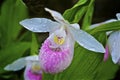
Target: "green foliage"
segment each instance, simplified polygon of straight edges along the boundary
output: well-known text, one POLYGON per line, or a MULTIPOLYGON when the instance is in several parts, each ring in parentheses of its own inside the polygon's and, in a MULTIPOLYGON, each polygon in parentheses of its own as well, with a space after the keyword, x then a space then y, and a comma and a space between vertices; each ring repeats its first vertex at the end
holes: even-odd
POLYGON ((67 21, 68 20, 70 21, 68 22, 75 23, 76 23, 80 21, 83 16, 82 30, 83 28, 84 30, 88 28, 89 28, 89 27, 91 23, 93 13, 94 7, 94 0, 80 0, 70 9, 66 10, 64 14, 63 15, 67 21), (69 16, 70 15, 72 16, 69 16))
POLYGON ((82 29, 86 30, 85 29, 89 28, 89 27, 91 24, 92 18, 94 7, 94 0, 91 0, 88 6, 87 5, 87 10, 84 17, 82 27, 82 29))
POLYGON ((19 23, 22 20, 28 17, 28 15, 26 7, 22 1, 23 0, 5 0, 2 5, 1 7, 0 20, 0 74, 7 72, 5 70, 4 72, 4 67, 12 62, 17 59, 21 57, 25 52, 27 50, 30 48, 30 42, 27 42, 26 40, 22 40, 24 39, 23 37, 20 41, 20 37, 21 37, 27 33, 21 33, 22 28, 19 23))
POLYGON ((31 50, 31 54, 33 54, 34 56, 34 54, 38 53, 38 46, 37 39, 34 33, 32 33, 32 37, 31 50))
POLYGON ((87 9, 87 5, 89 1, 90 0, 79 0, 72 8, 65 11, 63 15, 65 19, 72 23, 76 23, 79 22, 79 21, 82 17, 84 13, 85 13, 87 9), (70 15, 71 15, 71 16, 70 17, 70 15))
POLYGON ((3 47, 5 47, 9 46, 11 42, 15 41, 19 34, 22 27, 20 27, 19 22, 21 20, 25 18, 26 18, 27 14, 26 9, 22 1, 20 0, 8 0, 4 1, 4 2, 1 9, 0 22, 0 27, 1 39, 0 37, 1 43, 0 41, 1 47, 5 48, 3 47), (3 37, 5 38, 2 38, 3 37))
MULTIPOLYGON (((0 18, 0 64, 0 74, 5 73, 6 73, 3 68, 8 64, 19 58, 23 56, 26 50, 31 49, 31 55, 33 55, 37 53, 38 51, 38 46, 37 39, 35 34, 28 31, 23 33, 20 33, 22 29, 22 28, 19 24, 20 21, 28 17, 27 11, 26 7, 21 0, 5 0, 3 4, 2 3, 0 18), (30 41, 31 37, 32 39, 30 43, 30 41), (32 34, 32 38, 31 36, 32 34)), ((101 53, 97 53, 87 50, 76 43, 75 47, 74 56, 73 60, 70 66, 64 71, 60 73, 52 75, 53 74, 48 74, 44 73, 43 76, 43 80, 109 80, 113 78, 114 78, 115 74, 118 69, 118 65, 113 64, 113 63, 110 57, 106 62, 103 62, 103 55, 105 55, 101 53)), ((82 29, 85 30, 92 35, 105 46, 107 37, 105 33, 108 31, 120 29, 120 21, 113 22, 105 24, 102 24, 97 27, 93 29, 89 29, 89 27, 91 24, 92 17, 94 8, 94 0, 80 0, 70 9, 66 10, 64 14, 63 13, 64 18, 70 22, 70 23, 74 23, 78 22, 83 19, 82 25, 82 29)))
POLYGON ((0 50, 0 63, 1 61, 0 68, 0 73, 3 73, 4 72, 3 68, 9 63, 10 63, 19 58, 23 55, 26 50, 30 47, 30 43, 28 42, 19 42, 11 44, 11 46, 5 48, 0 50))
POLYGON ((111 31, 120 30, 120 21, 114 21, 116 22, 105 23, 107 24, 102 24, 96 27, 91 30, 89 30, 91 34, 94 34, 104 32, 111 31))

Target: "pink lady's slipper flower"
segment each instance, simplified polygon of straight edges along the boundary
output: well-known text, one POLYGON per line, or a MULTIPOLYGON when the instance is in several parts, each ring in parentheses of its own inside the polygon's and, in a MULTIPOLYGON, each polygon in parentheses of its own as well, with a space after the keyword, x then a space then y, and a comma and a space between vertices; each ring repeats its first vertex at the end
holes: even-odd
POLYGON ((24 74, 24 79, 27 80, 42 80, 42 70, 41 70, 38 58, 38 56, 30 56, 22 58, 21 58, 15 61, 11 64, 7 65, 4 69, 10 71, 16 71, 20 70, 26 66, 24 74))
MULTIPOLYGON (((120 30, 116 31, 113 31, 115 32, 111 31, 110 31, 105 34, 109 35, 108 41, 106 45, 106 50, 104 56, 104 60, 105 62, 108 58, 109 54, 110 53, 112 57, 112 61, 116 64, 116 63, 120 63, 120 30)), ((120 13, 117 13, 116 15, 117 19, 111 19, 104 22, 91 25, 91 29, 92 28, 96 27, 102 24, 113 22, 120 20, 120 13)))
POLYGON ((27 19, 20 22, 21 26, 22 25, 29 30, 35 32, 48 32, 50 33, 49 36, 42 45, 42 46, 40 50, 39 58, 41 67, 46 73, 52 73, 52 74, 60 72, 67 68, 70 64, 72 60, 74 51, 74 44, 76 40, 81 46, 82 46, 87 49, 92 51, 104 53, 105 51, 103 46, 93 37, 89 34, 84 31, 79 29, 80 28, 78 24, 77 23, 73 24, 71 24, 63 18, 63 16, 59 13, 53 10, 51 10, 47 8, 44 9, 49 12, 53 17, 56 21, 52 21, 48 19, 44 18, 37 18, 27 19))

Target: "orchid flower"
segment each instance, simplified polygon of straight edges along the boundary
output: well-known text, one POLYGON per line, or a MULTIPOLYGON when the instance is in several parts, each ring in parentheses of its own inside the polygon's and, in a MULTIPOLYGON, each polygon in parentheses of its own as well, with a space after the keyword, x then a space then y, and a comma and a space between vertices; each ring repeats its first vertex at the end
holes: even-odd
MULTIPOLYGON (((120 41, 120 30, 117 31, 113 31, 115 32, 111 31, 107 32, 107 35, 110 35, 108 39, 108 41, 106 47, 106 51, 104 55, 104 60, 105 62, 108 58, 109 54, 109 51, 112 57, 112 61, 116 64, 116 63, 120 63, 120 43, 119 45, 120 41)), ((90 27, 92 28, 96 27, 102 24, 108 23, 120 20, 120 13, 117 13, 116 15, 117 19, 111 19, 104 22, 95 24, 90 27)))
POLYGON ((53 10, 51 10, 47 8, 44 9, 49 12, 53 17, 56 21, 52 21, 52 20, 44 18, 38 18, 26 19, 20 22, 21 26, 22 25, 29 30, 33 32, 49 32, 49 36, 42 45, 41 49, 40 50, 39 58, 41 67, 46 73, 52 73, 52 74, 60 72, 67 68, 70 64, 72 60, 74 51, 74 45, 75 41, 83 47, 89 50, 96 52, 104 53, 105 51, 104 47, 99 43, 96 39, 86 32, 82 30, 80 30, 80 28, 79 24, 75 23, 76 24, 71 24, 66 20, 65 20, 61 14, 53 10))
POLYGON ((27 80, 42 80, 42 70, 40 68, 38 57, 37 55, 33 56, 30 56, 22 58, 19 59, 15 61, 11 64, 7 65, 4 69, 10 71, 16 71, 20 70, 26 66, 24 73, 24 79, 27 80))

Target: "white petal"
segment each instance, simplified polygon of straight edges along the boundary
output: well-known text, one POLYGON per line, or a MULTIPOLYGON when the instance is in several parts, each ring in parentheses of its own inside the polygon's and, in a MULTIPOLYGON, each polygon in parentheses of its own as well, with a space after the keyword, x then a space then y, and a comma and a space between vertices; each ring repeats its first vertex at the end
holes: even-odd
POLYGON ((111 19, 100 23, 92 24, 90 27, 90 29, 92 29, 99 26, 103 24, 113 22, 118 20, 115 19, 111 19))
POLYGON ((118 63, 118 62, 120 59, 120 31, 116 31, 114 32, 109 36, 108 40, 108 44, 109 48, 112 58, 112 59, 114 63, 118 63))
POLYGON ((18 59, 12 63, 7 65, 4 69, 10 71, 16 71, 20 70, 25 67, 26 63, 25 58, 21 58, 19 59, 18 59))
POLYGON ((55 20, 61 23, 62 23, 66 22, 63 17, 60 13, 50 9, 46 8, 44 9, 49 12, 53 17, 55 20))
POLYGON ((76 24, 71 24, 72 28, 73 26, 74 28, 79 30, 80 28, 79 24, 75 23, 76 24))
POLYGON ((20 24, 26 28, 27 29, 33 32, 49 32, 54 30, 60 27, 60 24, 58 23, 45 18, 32 18, 30 19, 26 19, 20 22, 20 24))
POLYGON ((117 13, 116 16, 119 21, 120 19, 120 13, 117 13))
POLYGON ((117 19, 111 19, 106 21, 103 23, 108 23, 117 21, 117 19))
POLYGON ((39 59, 38 60, 38 55, 33 55, 35 56, 29 56, 25 58, 25 60, 30 61, 38 61, 39 59))
POLYGON ((39 60, 38 55, 31 55, 33 56, 29 56, 25 58, 26 62, 26 64, 27 66, 31 66, 35 63, 39 64, 39 60))
POLYGON ((89 34, 84 31, 75 29, 75 28, 70 27, 70 31, 72 34, 75 40, 82 46, 87 49, 92 51, 104 53, 105 51, 105 50, 101 43, 100 43, 93 37, 89 34))

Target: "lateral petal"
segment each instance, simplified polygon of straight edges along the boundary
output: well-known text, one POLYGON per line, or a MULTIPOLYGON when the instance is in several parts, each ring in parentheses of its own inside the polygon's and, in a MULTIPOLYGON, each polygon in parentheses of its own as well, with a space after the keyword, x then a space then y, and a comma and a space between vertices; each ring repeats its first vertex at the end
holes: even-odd
POLYGON ((82 46, 87 49, 92 51, 104 53, 105 51, 105 50, 101 43, 100 43, 93 37, 89 34, 84 31, 75 29, 76 28, 70 27, 70 31, 72 34, 74 39, 82 46))
POLYGON ((10 71, 16 71, 20 70, 26 66, 26 63, 25 58, 21 58, 19 59, 18 59, 12 63, 7 65, 4 69, 10 71))
POLYGON ((108 39, 108 44, 109 48, 112 58, 112 59, 114 63, 118 63, 120 59, 120 31, 116 31, 112 33, 111 34, 108 39))

